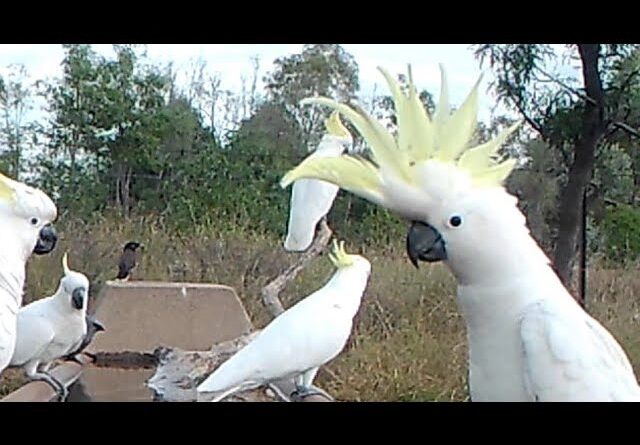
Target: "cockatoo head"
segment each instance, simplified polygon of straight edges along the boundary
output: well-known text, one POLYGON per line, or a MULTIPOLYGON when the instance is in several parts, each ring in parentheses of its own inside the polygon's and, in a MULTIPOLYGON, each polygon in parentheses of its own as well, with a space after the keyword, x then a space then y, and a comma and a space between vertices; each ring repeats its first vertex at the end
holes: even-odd
POLYGON ((0 173, 0 238, 5 249, 9 245, 17 247, 18 253, 25 262, 32 253, 40 255, 49 253, 55 248, 57 241, 57 235, 52 223, 57 218, 57 208, 51 199, 42 191, 11 179, 0 173))
POLYGON ((87 307, 89 294, 89 279, 83 274, 69 269, 68 262, 68 256, 66 252, 64 253, 62 260, 64 275, 61 279, 57 295, 65 300, 73 310, 85 312, 87 307))
POLYGON ((340 271, 347 271, 350 273, 358 273, 367 278, 369 277, 371 270, 371 264, 367 259, 359 255, 347 253, 344 248, 344 241, 340 241, 334 240, 332 250, 328 256, 333 265, 340 271))
POLYGON ((305 103, 328 106, 338 111, 351 122, 366 142, 370 151, 370 159, 348 155, 332 158, 307 159, 285 175, 281 182, 283 187, 300 178, 312 178, 327 181, 386 208, 411 221, 411 226, 407 238, 407 252, 413 264, 417 266, 419 260, 431 262, 446 261, 460 282, 470 282, 500 272, 504 262, 513 260, 515 238, 529 237, 525 219, 516 207, 517 199, 506 192, 502 184, 517 163, 514 159, 498 160, 497 151, 519 124, 513 125, 491 140, 476 146, 470 146, 477 123, 477 102, 479 79, 461 106, 453 114, 449 104, 445 73, 442 69, 441 95, 433 117, 429 116, 417 93, 409 68, 408 83, 404 89, 385 69, 380 69, 392 93, 397 119, 397 133, 395 137, 382 125, 357 106, 353 108, 327 98, 304 99, 305 103))

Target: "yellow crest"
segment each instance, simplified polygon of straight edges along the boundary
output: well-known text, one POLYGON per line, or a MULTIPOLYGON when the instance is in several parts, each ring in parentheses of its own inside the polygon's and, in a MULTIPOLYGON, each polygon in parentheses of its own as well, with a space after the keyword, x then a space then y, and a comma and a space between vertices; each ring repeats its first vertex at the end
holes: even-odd
POLYGON ((332 135, 340 137, 349 137, 350 135, 347 129, 342 123, 339 116, 339 112, 335 111, 331 113, 328 119, 325 120, 325 127, 327 132, 332 135))
POLYGON ((65 275, 69 275, 70 270, 68 264, 68 254, 66 251, 63 255, 62 259, 62 263, 64 272, 65 275))
POLYGON ((384 126, 359 107, 351 107, 328 98, 306 98, 300 103, 324 105, 338 111, 350 121, 367 143, 371 153, 372 161, 347 155, 331 159, 308 159, 286 174, 281 181, 282 188, 299 178, 312 178, 330 181, 345 189, 375 200, 381 196, 384 191, 379 169, 384 169, 408 185, 416 185, 420 180, 416 167, 430 161, 449 164, 468 173, 475 187, 501 186, 516 164, 516 159, 508 159, 501 162, 496 159, 497 150, 517 128, 519 123, 510 127, 493 139, 481 145, 471 147, 471 140, 477 125, 479 79, 461 106, 452 113, 450 105, 445 71, 441 66, 441 94, 433 117, 429 117, 413 82, 411 70, 409 65, 407 88, 402 88, 398 81, 383 68, 379 68, 387 83, 393 97, 397 122, 397 137, 392 136, 384 126))
POLYGON ((344 241, 340 241, 339 244, 334 238, 332 251, 329 254, 329 258, 334 265, 338 269, 352 265, 354 261, 351 255, 347 254, 344 248, 344 241))
POLYGON ((12 180, 1 173, 0 174, 0 200, 8 201, 12 201, 15 197, 15 193, 12 184, 12 180))

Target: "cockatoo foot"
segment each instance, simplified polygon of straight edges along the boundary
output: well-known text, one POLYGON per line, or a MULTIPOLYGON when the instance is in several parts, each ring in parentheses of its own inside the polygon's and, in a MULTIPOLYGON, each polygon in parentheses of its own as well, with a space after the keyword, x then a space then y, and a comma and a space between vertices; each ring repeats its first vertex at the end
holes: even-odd
POLYGON ((310 396, 320 396, 329 400, 333 400, 333 398, 323 391, 317 388, 306 388, 297 386, 295 391, 291 393, 290 397, 293 402, 302 402, 306 398, 310 396))

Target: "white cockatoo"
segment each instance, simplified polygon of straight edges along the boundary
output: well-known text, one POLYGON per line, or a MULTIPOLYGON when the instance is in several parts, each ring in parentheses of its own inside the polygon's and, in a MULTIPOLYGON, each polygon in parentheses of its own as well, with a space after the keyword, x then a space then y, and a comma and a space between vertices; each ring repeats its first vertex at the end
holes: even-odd
MULTIPOLYGON (((338 192, 339 187, 331 183, 314 179, 301 179, 294 182, 291 194, 288 228, 284 245, 285 250, 296 252, 304 251, 309 248, 313 240, 318 222, 329 213, 338 192)), ((339 157, 346 149, 350 152, 353 145, 353 140, 351 135, 341 122, 338 112, 333 112, 325 122, 326 133, 321 140, 317 148, 307 159, 330 157, 339 157)))
POLYGON ((54 295, 33 302, 21 308, 17 317, 17 340, 13 356, 10 363, 10 367, 22 367, 26 372, 27 376, 33 380, 43 380, 49 383, 58 393, 61 400, 65 399, 68 393, 64 385, 46 372, 54 360, 64 357, 78 348, 83 341, 87 332, 86 314, 89 294, 89 279, 83 274, 69 269, 66 252, 62 259, 64 274, 54 295))
POLYGON ((334 359, 344 348, 352 330, 353 319, 359 309, 362 297, 367 285, 371 269, 369 261, 362 256, 345 253, 344 243, 334 242, 334 248, 329 256, 337 270, 325 286, 303 299, 274 319, 247 345, 220 366, 196 388, 199 393, 214 393, 214 401, 218 401, 236 392, 252 389, 282 379, 295 378, 296 396, 302 397, 315 393, 311 387, 319 367, 334 359))
POLYGON ((16 336, 16 316, 22 303, 23 293, 27 262, 32 253, 40 255, 52 252, 57 242, 57 234, 51 223, 57 218, 57 208, 51 199, 42 191, 11 179, 0 173, 0 368, 0 374, 8 366, 15 346, 16 336))
POLYGON ((442 69, 441 95, 434 116, 430 118, 419 99, 410 71, 406 91, 384 70, 380 68, 393 95, 398 125, 396 138, 365 112, 325 98, 306 99, 307 103, 323 105, 337 110, 350 121, 367 142, 374 162, 345 155, 339 158, 306 160, 284 176, 281 186, 303 178, 326 180, 392 211, 413 222, 407 237, 408 256, 417 268, 418 260, 430 262, 444 261, 458 280, 457 301, 466 322, 469 351, 469 385, 471 401, 640 401, 640 388, 625 352, 610 333, 577 304, 552 269, 549 260, 529 233, 525 218, 517 206, 517 198, 508 193, 502 185, 516 164, 515 159, 497 160, 497 151, 517 126, 512 126, 488 142, 472 147, 470 142, 476 128, 478 82, 459 109, 452 113, 449 105, 445 73, 442 69))

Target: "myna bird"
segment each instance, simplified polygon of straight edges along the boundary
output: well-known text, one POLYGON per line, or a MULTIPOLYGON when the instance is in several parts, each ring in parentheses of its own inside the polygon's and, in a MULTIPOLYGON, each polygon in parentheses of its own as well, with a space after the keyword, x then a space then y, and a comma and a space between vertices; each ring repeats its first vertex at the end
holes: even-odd
POLYGON ((137 242, 129 242, 125 244, 118 266, 119 270, 116 280, 126 281, 130 279, 132 270, 136 267, 137 263, 137 249, 143 246, 137 242))

